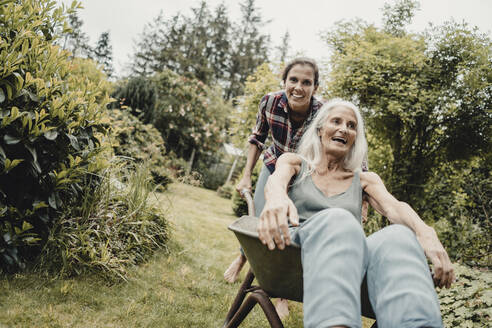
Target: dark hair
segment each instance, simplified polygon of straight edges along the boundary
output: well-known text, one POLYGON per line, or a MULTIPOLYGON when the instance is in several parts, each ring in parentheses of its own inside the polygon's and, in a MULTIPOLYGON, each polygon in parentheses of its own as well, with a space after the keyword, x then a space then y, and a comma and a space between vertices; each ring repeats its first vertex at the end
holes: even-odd
POLYGON ((282 81, 285 83, 289 72, 292 68, 293 67, 298 64, 303 65, 308 65, 312 67, 314 72, 314 85, 317 86, 319 85, 319 70, 315 60, 307 57, 299 57, 290 61, 286 66, 283 71, 282 76, 282 81))

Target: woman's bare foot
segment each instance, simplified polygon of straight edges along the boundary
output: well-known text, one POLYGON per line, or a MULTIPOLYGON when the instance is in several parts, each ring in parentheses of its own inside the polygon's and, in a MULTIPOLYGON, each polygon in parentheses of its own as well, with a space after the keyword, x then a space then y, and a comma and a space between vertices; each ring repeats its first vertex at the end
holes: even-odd
POLYGON ((288 316, 289 314, 288 303, 287 299, 282 299, 281 297, 276 303, 275 308, 280 319, 282 319, 288 316))
POLYGON ((231 283, 235 282, 242 268, 246 262, 246 257, 242 254, 240 254, 230 265, 224 273, 224 278, 227 282, 231 283))

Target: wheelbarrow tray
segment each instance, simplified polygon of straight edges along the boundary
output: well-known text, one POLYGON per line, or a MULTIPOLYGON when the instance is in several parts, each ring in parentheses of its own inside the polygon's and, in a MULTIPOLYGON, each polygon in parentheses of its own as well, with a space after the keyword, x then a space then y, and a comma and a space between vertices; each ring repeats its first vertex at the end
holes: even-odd
POLYGON ((257 231, 258 218, 250 216, 244 216, 229 225, 229 229, 234 232, 243 250, 253 272, 259 284, 264 291, 268 293, 270 297, 281 298, 302 302, 303 296, 303 282, 301 256, 301 250, 298 244, 293 244, 286 246, 284 250, 275 249, 270 251, 267 246, 263 245, 259 239, 257 231))

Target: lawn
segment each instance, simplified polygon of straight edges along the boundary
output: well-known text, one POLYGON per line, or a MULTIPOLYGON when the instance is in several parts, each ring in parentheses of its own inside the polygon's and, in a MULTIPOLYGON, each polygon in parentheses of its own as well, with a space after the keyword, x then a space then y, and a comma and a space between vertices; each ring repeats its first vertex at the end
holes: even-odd
MULTIPOLYGON (((238 243, 227 227, 235 219, 231 209, 231 201, 218 197, 215 192, 182 184, 174 183, 166 193, 152 195, 154 201, 162 205, 173 226, 173 234, 168 251, 159 251, 149 262, 131 269, 129 281, 110 285, 97 278, 88 276, 69 279, 56 279, 35 274, 19 274, 7 279, 0 279, 0 328, 9 327, 186 327, 221 327, 225 316, 241 282, 229 285, 222 278, 223 271, 238 253, 238 243)), ((482 280, 483 287, 474 287, 473 293, 467 296, 468 300, 484 298, 478 306, 489 312, 490 297, 485 295, 491 275, 487 273, 487 279, 482 280)), ((248 328, 269 326, 258 305, 240 327, 248 328)), ((284 322, 286 327, 302 327, 302 304, 290 302, 291 314, 284 322)), ((466 287, 469 281, 462 278, 461 289, 456 289, 456 293, 466 287)), ((451 289, 443 300, 456 298, 451 289)), ((364 320, 364 328, 370 327, 372 320, 364 320)), ((242 271, 243 278, 247 270, 242 271)), ((450 309, 453 314, 457 311, 450 309)))
MULTIPOLYGON (((215 192, 182 184, 173 184, 166 193, 153 195, 154 200, 163 206, 173 226, 173 235, 169 247, 169 252, 161 251, 148 263, 132 269, 129 281, 110 285, 94 277, 83 277, 68 279, 55 279, 34 274, 19 274, 9 278, 0 280, 0 327, 193 327, 220 327, 239 286, 240 282, 230 285, 223 280, 222 275, 224 270, 237 254, 238 244, 234 236, 226 227, 235 219, 231 209, 231 201, 218 197, 215 192)), ((265 327, 267 322, 257 306, 241 327, 265 327)), ((294 303, 291 317, 285 321, 287 327, 302 327, 302 306, 294 303)))

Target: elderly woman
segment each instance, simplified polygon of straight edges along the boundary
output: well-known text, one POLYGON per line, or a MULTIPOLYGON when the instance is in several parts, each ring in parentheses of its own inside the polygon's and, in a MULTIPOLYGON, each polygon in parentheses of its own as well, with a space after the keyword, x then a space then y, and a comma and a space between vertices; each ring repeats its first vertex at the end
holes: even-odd
POLYGON ((449 287, 455 278, 452 265, 447 254, 433 229, 424 223, 409 205, 396 199, 388 192, 379 176, 372 172, 360 172, 361 164, 367 150, 362 118, 356 106, 347 101, 335 100, 324 105, 302 139, 297 154, 285 153, 277 160, 275 172, 269 177, 265 187, 266 202, 260 217, 258 229, 260 240, 271 249, 277 248, 282 249, 293 241, 301 246, 304 283, 304 327, 361 327, 361 283, 366 277, 370 303, 375 313, 379 328, 410 327, 442 327, 439 305, 433 282, 438 285, 449 287), (361 206, 363 193, 367 196, 371 205, 381 214, 387 217, 393 224, 366 238, 361 226, 361 206), (434 279, 431 276, 425 256, 429 258, 434 267, 434 279))

